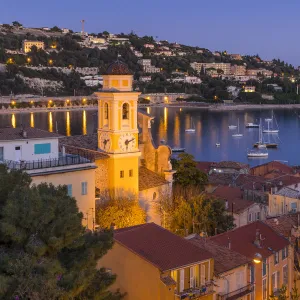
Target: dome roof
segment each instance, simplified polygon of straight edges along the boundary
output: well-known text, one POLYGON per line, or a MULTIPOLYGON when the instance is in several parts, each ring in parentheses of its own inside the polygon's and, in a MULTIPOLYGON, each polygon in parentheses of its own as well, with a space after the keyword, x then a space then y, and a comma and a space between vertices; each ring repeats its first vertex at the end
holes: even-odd
POLYGON ((109 65, 106 71, 106 74, 109 75, 132 75, 132 74, 129 69, 127 65, 124 62, 117 60, 115 61, 109 65))

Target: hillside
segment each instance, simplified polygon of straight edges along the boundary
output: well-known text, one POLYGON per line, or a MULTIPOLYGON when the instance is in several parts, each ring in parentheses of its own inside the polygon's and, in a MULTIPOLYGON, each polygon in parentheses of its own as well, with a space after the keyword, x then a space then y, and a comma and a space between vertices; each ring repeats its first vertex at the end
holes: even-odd
POLYGON ((96 34, 76 33, 68 29, 52 28, 25 28, 16 21, 13 25, 0 25, 0 91, 2 95, 29 93, 44 95, 88 95, 101 88, 102 78, 98 75, 103 73, 110 62, 118 58, 126 62, 134 73, 135 83, 134 87, 144 93, 159 92, 182 92, 198 96, 193 96, 192 100, 218 101, 225 99, 234 99, 241 101, 261 103, 267 101, 276 101, 282 103, 288 100, 296 101, 300 100, 296 92, 300 72, 291 65, 279 60, 264 61, 258 55, 254 56, 235 54, 230 54, 225 51, 213 52, 205 48, 195 47, 163 41, 155 41, 153 37, 148 36, 140 37, 134 33, 126 34, 111 34, 104 32, 96 34), (39 42, 36 46, 32 46, 28 51, 22 46, 27 42, 39 42))

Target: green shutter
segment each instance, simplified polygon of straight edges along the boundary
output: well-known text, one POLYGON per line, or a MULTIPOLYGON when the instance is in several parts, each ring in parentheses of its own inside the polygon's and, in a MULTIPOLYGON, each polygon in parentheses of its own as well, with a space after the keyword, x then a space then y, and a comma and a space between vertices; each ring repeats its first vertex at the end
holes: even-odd
POLYGON ((44 143, 42 144, 35 144, 34 147, 34 154, 47 154, 51 153, 51 143, 44 143))

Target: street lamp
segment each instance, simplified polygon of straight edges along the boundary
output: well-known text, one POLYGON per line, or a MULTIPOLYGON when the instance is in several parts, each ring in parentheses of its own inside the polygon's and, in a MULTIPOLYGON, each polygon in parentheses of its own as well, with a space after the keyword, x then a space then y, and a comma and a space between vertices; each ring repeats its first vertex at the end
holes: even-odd
POLYGON ((53 64, 53 60, 51 59, 50 58, 48 62, 51 66, 53 64))
POLYGON ((262 261, 262 255, 260 253, 256 253, 254 256, 253 261, 255 264, 260 264, 262 261))
POLYGON ((29 56, 27 59, 27 60, 28 65, 31 61, 31 58, 29 56))

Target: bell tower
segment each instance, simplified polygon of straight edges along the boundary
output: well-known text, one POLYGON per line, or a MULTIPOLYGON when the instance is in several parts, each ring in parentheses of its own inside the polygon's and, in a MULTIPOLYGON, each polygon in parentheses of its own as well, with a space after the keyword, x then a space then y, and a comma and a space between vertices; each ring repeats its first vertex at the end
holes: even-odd
POLYGON ((109 189, 114 192, 123 191, 134 194, 138 194, 138 182, 139 160, 140 153, 138 145, 137 107, 138 97, 140 93, 132 91, 132 85, 133 77, 126 64, 118 60, 109 65, 105 75, 103 75, 103 88, 101 92, 94 93, 98 96, 98 145, 99 151, 103 151, 110 156, 108 163, 108 173, 109 189))

